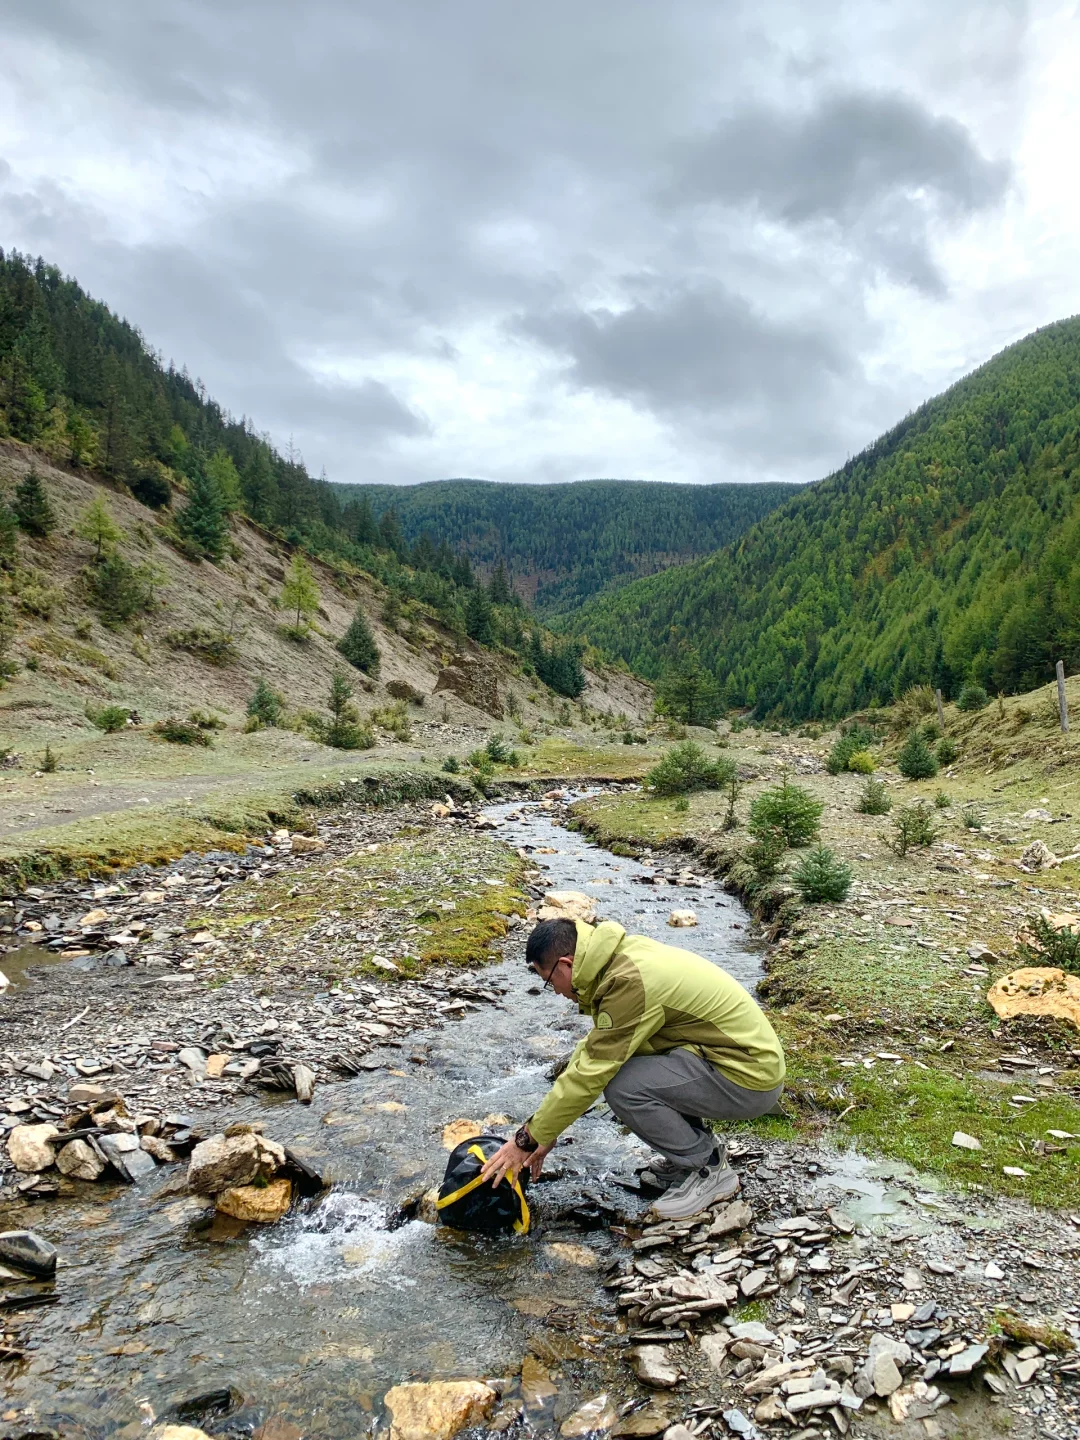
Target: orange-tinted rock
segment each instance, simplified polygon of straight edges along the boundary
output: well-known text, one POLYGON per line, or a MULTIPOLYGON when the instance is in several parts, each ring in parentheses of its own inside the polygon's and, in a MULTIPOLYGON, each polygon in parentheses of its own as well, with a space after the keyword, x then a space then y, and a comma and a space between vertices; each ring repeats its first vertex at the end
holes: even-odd
POLYGON ((216 1207, 219 1211, 239 1221, 262 1223, 274 1223, 288 1211, 292 1198, 292 1181, 286 1177, 281 1177, 264 1186, 249 1185, 234 1187, 223 1192, 216 1199, 216 1207))
POLYGON ((1031 1015, 1053 1017, 1064 1019, 1080 1029, 1080 977, 1068 975, 1060 969, 1051 967, 1026 967, 1011 972, 997 981, 987 993, 987 1001, 1001 1018, 1011 1018, 1018 1015, 1031 1015))

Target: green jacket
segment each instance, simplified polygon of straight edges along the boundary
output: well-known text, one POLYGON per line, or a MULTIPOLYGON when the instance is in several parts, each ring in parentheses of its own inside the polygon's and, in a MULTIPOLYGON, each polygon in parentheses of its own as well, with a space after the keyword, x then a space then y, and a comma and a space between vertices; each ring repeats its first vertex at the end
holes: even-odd
POLYGON ((631 1055, 664 1053, 677 1048, 689 1048, 715 1066, 726 1077, 747 1089, 766 1092, 780 1084, 786 1075, 782 1047, 769 1022, 750 994, 722 969, 698 955, 640 936, 629 936, 620 925, 607 921, 595 927, 579 922, 572 978, 582 1013, 590 1013, 595 1027, 577 1046, 568 1065, 528 1123, 531 1134, 541 1144, 550 1143, 594 1103, 614 1075, 631 1055))

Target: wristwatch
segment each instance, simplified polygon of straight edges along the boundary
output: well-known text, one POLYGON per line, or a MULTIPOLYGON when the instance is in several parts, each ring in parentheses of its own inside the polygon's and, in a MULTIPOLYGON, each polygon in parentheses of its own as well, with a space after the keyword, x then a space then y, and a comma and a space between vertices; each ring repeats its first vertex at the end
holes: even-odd
POLYGON ((520 1150, 531 1153, 539 1148, 539 1142, 534 1139, 528 1130, 526 1122, 521 1125, 514 1136, 515 1143, 520 1150))

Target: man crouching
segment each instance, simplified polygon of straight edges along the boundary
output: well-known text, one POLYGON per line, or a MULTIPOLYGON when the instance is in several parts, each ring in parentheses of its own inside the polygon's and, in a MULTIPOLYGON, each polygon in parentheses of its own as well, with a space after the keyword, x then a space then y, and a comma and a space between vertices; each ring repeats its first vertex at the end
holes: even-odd
POLYGON ((533 1116, 488 1160, 483 1173, 497 1184, 506 1172, 528 1167, 536 1180, 558 1136, 597 1100, 601 1093, 617 1118, 662 1157, 649 1168, 664 1193, 654 1206, 656 1213, 667 1219, 685 1218, 737 1193, 740 1179, 726 1164, 725 1150, 705 1120, 755 1118, 773 1109, 782 1093, 785 1065, 782 1047, 766 1016, 748 992, 724 970, 694 953, 631 934, 610 920, 597 926, 560 919, 538 923, 527 941, 526 963, 554 993, 574 1001, 594 1024, 533 1116))

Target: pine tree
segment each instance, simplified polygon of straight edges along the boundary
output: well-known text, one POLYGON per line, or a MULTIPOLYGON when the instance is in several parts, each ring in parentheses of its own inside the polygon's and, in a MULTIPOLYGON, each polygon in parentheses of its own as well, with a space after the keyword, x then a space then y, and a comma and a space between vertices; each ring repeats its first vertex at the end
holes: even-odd
POLYGON ((240 476, 228 452, 222 447, 218 447, 207 463, 207 474, 218 487, 225 510, 229 513, 239 510, 243 499, 243 494, 240 476))
POLYGON ((401 603, 399 594, 394 588, 388 588, 382 611, 382 619, 389 629, 396 631, 401 618, 401 603))
POLYGON ((685 655, 667 670, 657 687, 658 708, 685 724, 706 726, 715 720, 723 708, 720 691, 713 677, 704 670, 695 655, 685 655))
POLYGON ((330 721, 321 725, 319 737, 323 743, 333 747, 347 750, 369 748, 375 741, 370 731, 362 725, 352 699, 353 692, 344 673, 335 668, 328 697, 328 708, 330 712, 330 721))
POLYGON ((104 550, 117 544, 123 538, 123 533, 114 520, 107 504, 102 496, 98 495, 90 503, 81 514, 75 528, 75 535, 95 545, 95 559, 100 562, 104 550))
POLYGON ((176 519, 176 528, 189 547, 195 554, 214 561, 219 560, 223 554, 228 533, 228 517, 224 501, 217 484, 208 474, 197 458, 191 465, 187 503, 176 519))
POLYGON ((489 582, 488 592, 491 602, 496 605, 509 605, 514 597, 508 574, 504 561, 500 558, 489 582))
POLYGON ((273 727, 278 725, 284 708, 282 697, 270 687, 265 678, 260 677, 247 707, 247 714, 264 726, 273 727))
POLYGON ((69 457, 72 464, 76 466, 92 466, 97 458, 99 446, 99 438, 97 430, 86 416, 72 408, 67 415, 67 430, 69 457))
POLYGON ((48 536, 56 526, 56 518, 40 476, 32 465, 16 488, 13 508, 20 528, 29 534, 41 538, 48 536))
POLYGON ((413 546, 409 562, 416 570, 431 571, 436 568, 436 549, 428 533, 424 531, 413 546))
POLYGON ((345 634, 337 643, 337 649, 354 667, 374 677, 378 675, 380 667, 380 657, 374 636, 364 614, 362 607, 358 604, 352 620, 345 634))
POLYGON ((310 627, 310 620, 318 611, 320 596, 313 570, 303 554, 297 550, 293 555, 282 590, 280 601, 283 608, 296 614, 291 630, 296 637, 303 637, 310 627))
POLYGON ((247 512, 260 523, 267 523, 272 515, 276 488, 274 476, 267 450, 262 444, 257 444, 242 476, 242 488, 247 512))
POLYGON ((358 545, 370 547, 374 547, 378 537, 378 531, 370 501, 365 495, 353 511, 352 526, 353 538, 358 545))
POLYGON ((840 859, 826 846, 819 844, 810 850, 792 873, 792 878, 803 899, 809 903, 842 902, 848 895, 853 879, 853 872, 850 866, 840 859))
POLYGON ((486 592, 478 586, 469 591, 465 609, 465 622, 467 635, 480 645, 492 645, 495 640, 492 607, 486 592))
POLYGON ((85 579, 93 603, 98 610, 104 624, 111 628, 117 628, 138 613, 148 610, 152 604, 152 593, 149 581, 148 567, 133 567, 118 553, 114 551, 104 555, 102 559, 85 573, 85 579))
POLYGON ((897 758, 897 765, 900 773, 910 780, 933 778, 938 772, 938 763, 925 738, 919 730, 913 728, 897 758))
POLYGON ((396 509, 392 507, 383 513, 378 523, 378 542, 381 547, 391 551, 401 559, 406 554, 407 548, 396 509))

